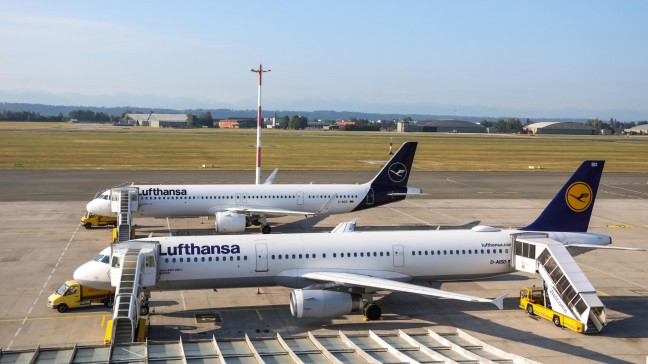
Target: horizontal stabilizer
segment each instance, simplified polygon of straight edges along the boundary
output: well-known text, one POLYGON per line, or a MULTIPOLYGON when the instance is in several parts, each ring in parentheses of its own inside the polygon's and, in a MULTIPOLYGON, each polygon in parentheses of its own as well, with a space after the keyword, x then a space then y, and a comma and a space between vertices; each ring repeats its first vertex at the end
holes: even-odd
POLYGON ((602 249, 613 250, 637 251, 646 251, 645 249, 641 248, 635 248, 623 247, 611 246, 607 245, 605 246, 586 244, 566 244, 565 246, 567 249, 572 248, 576 248, 590 250, 602 249))

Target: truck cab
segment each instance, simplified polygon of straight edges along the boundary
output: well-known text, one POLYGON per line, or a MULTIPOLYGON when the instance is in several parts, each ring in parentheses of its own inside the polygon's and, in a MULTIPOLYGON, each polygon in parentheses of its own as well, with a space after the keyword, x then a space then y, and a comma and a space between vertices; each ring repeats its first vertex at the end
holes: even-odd
POLYGON ((47 306, 51 308, 56 309, 61 313, 67 312, 70 308, 76 308, 84 306, 89 306, 94 303, 102 303, 105 307, 112 308, 114 296, 113 292, 94 289, 89 287, 83 286, 74 280, 70 280, 62 284, 54 293, 49 296, 47 306))

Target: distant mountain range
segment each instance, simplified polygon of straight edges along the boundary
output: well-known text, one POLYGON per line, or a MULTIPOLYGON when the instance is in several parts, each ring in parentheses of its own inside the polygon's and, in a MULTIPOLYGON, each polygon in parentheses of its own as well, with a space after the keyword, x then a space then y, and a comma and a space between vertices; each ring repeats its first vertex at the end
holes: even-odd
MULTIPOLYGON (((91 110, 95 112, 102 112, 112 116, 121 116, 124 112, 145 113, 152 111, 159 113, 177 113, 199 115, 205 112, 211 112, 213 118, 256 117, 257 110, 213 109, 182 109, 154 108, 130 106, 111 107, 52 105, 25 103, 0 102, 0 111, 21 111, 34 112, 43 115, 57 115, 62 114, 66 116, 73 110, 91 110)), ((263 117, 270 117, 274 115, 280 118, 286 115, 290 116, 297 115, 304 116, 312 120, 347 120, 351 118, 374 120, 398 120, 409 117, 416 121, 425 120, 448 119, 456 119, 474 122, 479 122, 483 120, 497 121, 500 117, 485 117, 425 114, 374 113, 326 110, 304 111, 278 110, 263 110, 263 117)), ((534 118, 533 122, 546 121, 563 121, 584 122, 588 119, 564 118, 534 118)), ((506 119, 509 117, 501 117, 506 119)))

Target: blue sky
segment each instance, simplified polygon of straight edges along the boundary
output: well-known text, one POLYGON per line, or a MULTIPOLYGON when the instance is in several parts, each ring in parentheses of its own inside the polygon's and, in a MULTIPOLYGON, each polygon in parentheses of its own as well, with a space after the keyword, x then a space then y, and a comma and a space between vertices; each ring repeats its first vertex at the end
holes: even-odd
POLYGON ((323 110, 484 116, 616 118, 634 120, 648 120, 648 0, 605 1, 291 1, 24 1, 6 1, 0 9, 0 100, 98 106, 127 105, 182 108, 256 108, 257 78, 249 69, 261 63, 272 71, 264 76, 263 107, 269 110, 323 110))

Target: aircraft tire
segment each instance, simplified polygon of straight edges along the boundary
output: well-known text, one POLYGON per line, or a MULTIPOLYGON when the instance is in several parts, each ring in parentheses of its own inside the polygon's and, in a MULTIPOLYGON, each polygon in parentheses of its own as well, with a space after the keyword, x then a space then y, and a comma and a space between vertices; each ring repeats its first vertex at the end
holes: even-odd
POLYGON ((271 232, 271 227, 268 225, 263 225, 261 228, 262 235, 263 234, 270 234, 271 232))
POLYGON ((554 315, 553 319, 553 323, 558 327, 562 327, 562 325, 561 325, 559 316, 555 315, 554 315))
POLYGON ((382 314, 381 310, 379 306, 375 304, 367 304, 364 309, 363 312, 366 319, 370 321, 379 320, 382 314))
POLYGON ((140 315, 144 316, 148 315, 149 311, 149 309, 148 305, 145 305, 140 307, 140 315))
POLYGON ((60 313, 64 313, 68 311, 68 306, 65 304, 61 304, 57 307, 57 311, 60 313))
POLYGON ((107 300, 103 302, 104 306, 108 308, 112 308, 114 304, 114 301, 112 300, 107 300))
POLYGON ((528 306, 527 304, 527 308, 526 310, 529 315, 533 316, 534 314, 533 306, 530 303, 528 306))

